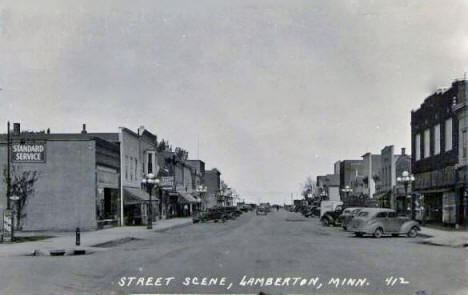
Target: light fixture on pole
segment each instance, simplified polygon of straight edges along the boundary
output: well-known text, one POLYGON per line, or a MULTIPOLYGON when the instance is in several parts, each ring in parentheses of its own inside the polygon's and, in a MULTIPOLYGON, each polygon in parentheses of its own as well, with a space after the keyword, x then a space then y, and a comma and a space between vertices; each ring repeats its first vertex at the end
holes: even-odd
POLYGON ((328 196, 326 191, 324 190, 322 190, 320 194, 320 196, 321 200, 325 200, 327 197, 328 196))
POLYGON ((153 214, 152 213, 152 191, 155 185, 157 188, 159 185, 159 179, 156 178, 154 174, 150 173, 149 172, 142 180, 142 185, 147 191, 149 195, 149 200, 147 222, 147 229, 152 229, 153 214))
MULTIPOLYGON (((397 182, 403 184, 405 189, 405 198, 407 198, 408 194, 408 185, 415 181, 415 178, 413 174, 409 174, 409 172, 407 171, 403 171, 401 177, 397 177, 397 182)), ((415 201, 414 194, 412 194, 411 197, 411 219, 414 220, 415 220, 415 201)))
POLYGON ((199 193, 200 197, 200 198, 202 201, 203 207, 205 207, 205 198, 204 193, 208 192, 207 191, 207 187, 203 185, 198 185, 196 189, 196 192, 199 193))
POLYGON ((345 193, 346 199, 347 201, 349 194, 349 193, 353 191, 352 188, 351 189, 349 185, 347 185, 342 189, 340 190, 344 193, 345 193))

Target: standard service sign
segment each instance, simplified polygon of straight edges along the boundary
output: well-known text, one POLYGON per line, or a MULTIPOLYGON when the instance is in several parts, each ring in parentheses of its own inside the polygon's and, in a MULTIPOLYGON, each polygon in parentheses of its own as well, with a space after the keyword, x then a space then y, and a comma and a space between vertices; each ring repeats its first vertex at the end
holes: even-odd
POLYGON ((11 153, 12 151, 12 162, 24 162, 35 163, 33 162, 41 163, 45 162, 45 155, 46 147, 45 143, 39 143, 36 142, 32 143, 13 143, 11 153))

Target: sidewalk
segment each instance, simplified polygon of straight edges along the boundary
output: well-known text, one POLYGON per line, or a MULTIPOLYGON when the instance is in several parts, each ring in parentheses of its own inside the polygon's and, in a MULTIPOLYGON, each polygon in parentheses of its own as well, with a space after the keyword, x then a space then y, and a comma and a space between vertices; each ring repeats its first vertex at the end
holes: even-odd
MULTIPOLYGON (((8 256, 31 255, 34 251, 43 255, 48 255, 50 250, 64 250, 68 253, 74 250, 83 250, 90 252, 104 251, 106 249, 102 247, 96 247, 102 244, 134 239, 143 239, 148 237, 154 233, 192 224, 192 218, 178 218, 156 221, 153 225, 153 229, 149 230, 144 226, 130 226, 118 227, 88 232, 82 232, 80 236, 81 246, 75 246, 75 232, 69 232, 52 233, 48 232, 41 232, 36 234, 53 236, 55 237, 39 241, 7 244, 0 244, 0 257, 8 256)), ((30 237, 31 233, 24 233, 30 237)))
POLYGON ((424 240, 424 243, 435 245, 453 247, 463 247, 468 246, 468 232, 445 231, 443 230, 434 229, 426 227, 421 227, 420 235, 429 237, 424 240))

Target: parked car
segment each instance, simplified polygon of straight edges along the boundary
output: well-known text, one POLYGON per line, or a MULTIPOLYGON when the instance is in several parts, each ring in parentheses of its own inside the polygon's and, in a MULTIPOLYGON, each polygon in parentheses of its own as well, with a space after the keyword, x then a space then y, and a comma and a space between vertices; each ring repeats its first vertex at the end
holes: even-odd
POLYGON ((206 222, 212 220, 215 222, 221 221, 224 222, 228 219, 228 217, 224 209, 219 207, 214 207, 216 208, 209 208, 208 210, 199 212, 199 215, 198 220, 201 222, 206 222))
POLYGON ((258 206, 256 210, 256 215, 267 215, 268 212, 266 207, 262 206, 258 206))
POLYGON ((416 237, 420 228, 418 222, 412 220, 405 216, 397 216, 395 210, 380 208, 364 208, 349 222, 348 231, 353 232, 356 236, 360 237, 367 234, 379 238, 390 233, 393 236, 397 236, 401 234, 404 234, 412 238, 416 237))
POLYGON ((321 203, 320 214, 320 222, 321 222, 323 226, 338 225, 340 221, 339 216, 341 215, 342 211, 343 202, 339 201, 322 201, 321 203))
POLYGON ((343 210, 343 212, 339 217, 342 227, 345 231, 347 230, 347 226, 350 222, 363 208, 357 207, 350 207, 352 208, 347 208, 343 210))

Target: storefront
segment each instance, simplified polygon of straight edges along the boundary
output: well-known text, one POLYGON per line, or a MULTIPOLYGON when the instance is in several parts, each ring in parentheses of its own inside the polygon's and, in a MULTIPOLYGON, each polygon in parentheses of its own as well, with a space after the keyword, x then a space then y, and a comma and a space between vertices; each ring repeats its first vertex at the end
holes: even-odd
POLYGON ((385 192, 381 192, 374 194, 374 198, 380 208, 391 208, 391 205, 392 191, 383 191, 385 192))
POLYGON ((461 208, 461 204, 456 200, 461 197, 457 193, 457 184, 455 170, 453 166, 450 166, 445 168, 415 175, 416 179, 415 184, 415 192, 418 196, 416 209, 417 215, 422 215, 416 219, 425 219, 425 222, 448 225, 455 225, 457 222, 457 211, 461 208))

